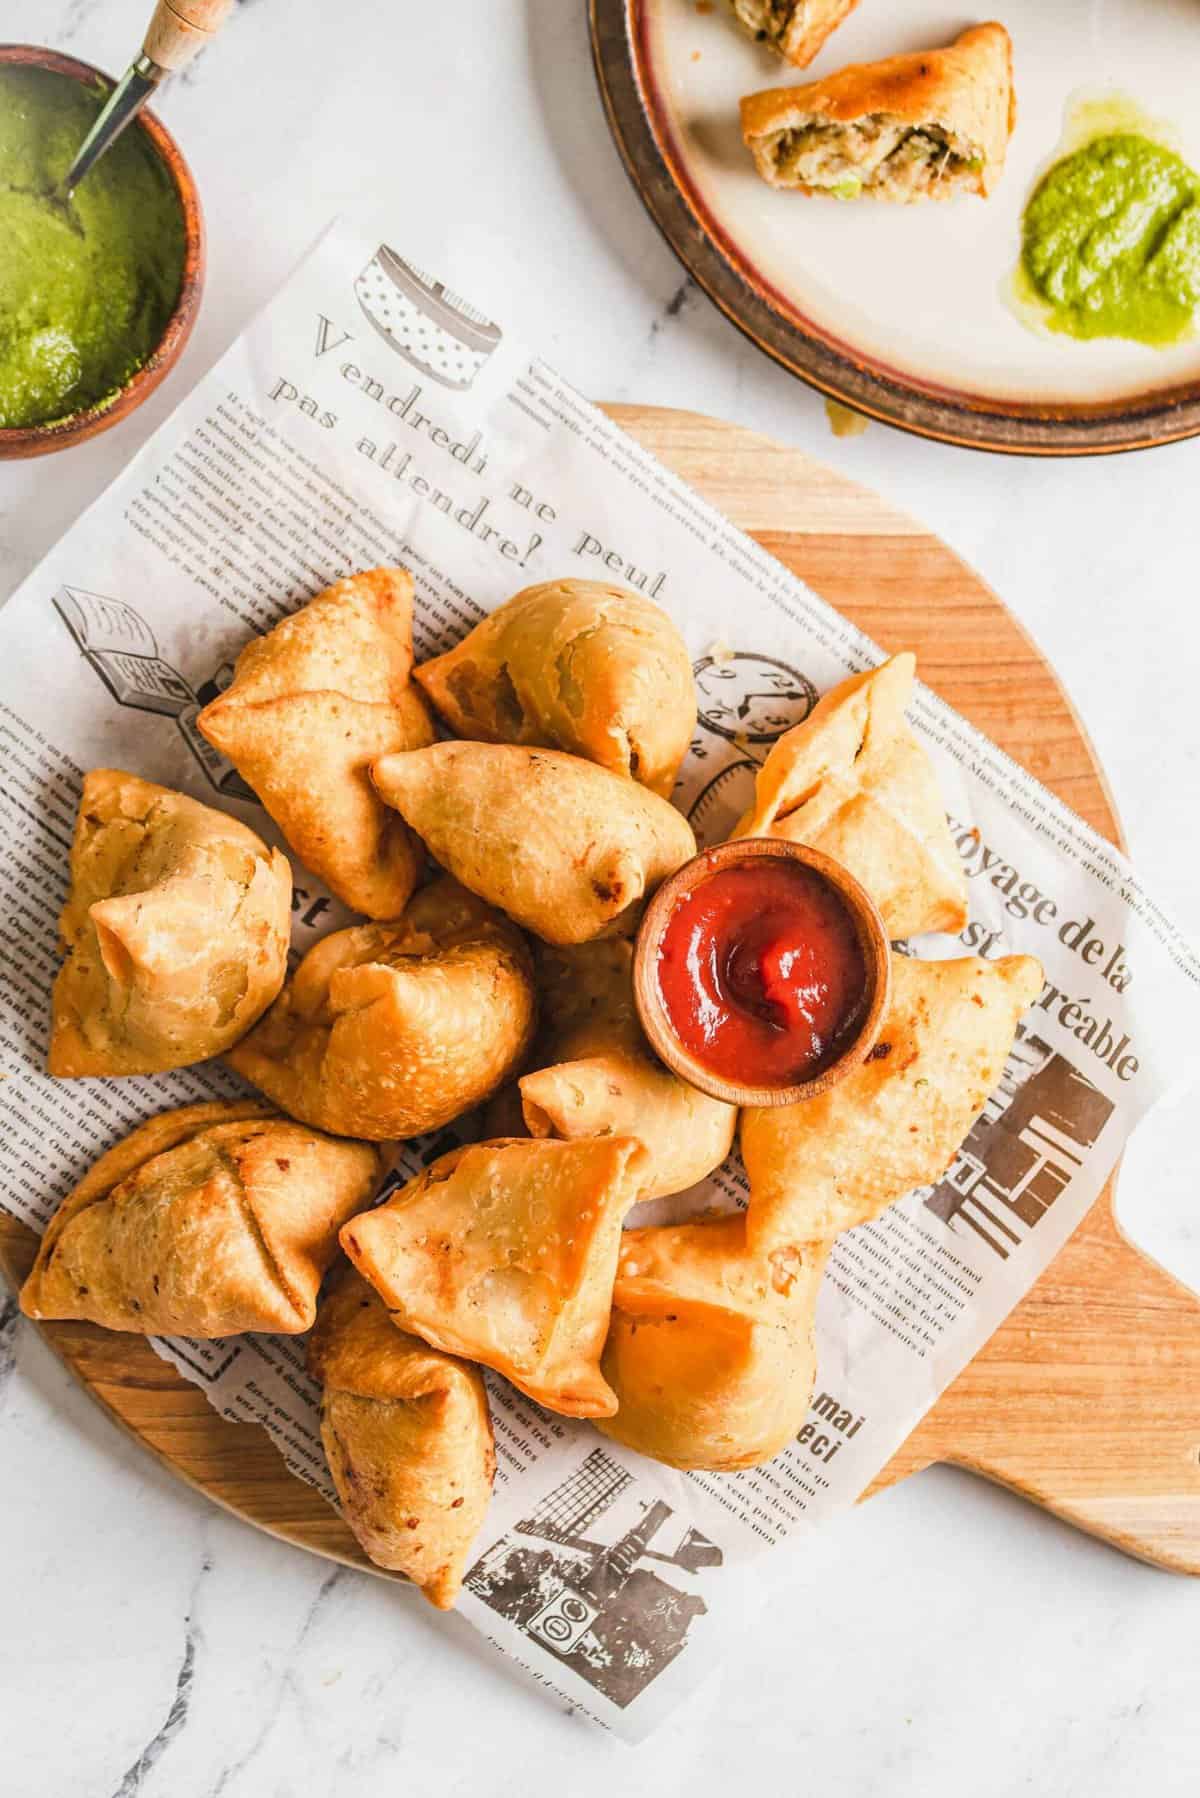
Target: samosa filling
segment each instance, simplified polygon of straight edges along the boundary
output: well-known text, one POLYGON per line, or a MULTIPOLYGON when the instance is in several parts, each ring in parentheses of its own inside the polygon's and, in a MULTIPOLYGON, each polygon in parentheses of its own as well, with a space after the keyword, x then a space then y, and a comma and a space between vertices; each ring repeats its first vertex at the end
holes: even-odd
POLYGON ((733 0, 734 11, 741 24, 759 40, 779 45, 792 21, 803 10, 804 0, 733 0))
POLYGON ((779 131, 768 140, 767 149, 781 185, 810 187, 826 190, 841 198, 854 198, 864 191, 885 191, 891 196, 913 196, 962 185, 983 166, 977 147, 932 122, 918 127, 879 113, 848 123, 819 121, 779 131))

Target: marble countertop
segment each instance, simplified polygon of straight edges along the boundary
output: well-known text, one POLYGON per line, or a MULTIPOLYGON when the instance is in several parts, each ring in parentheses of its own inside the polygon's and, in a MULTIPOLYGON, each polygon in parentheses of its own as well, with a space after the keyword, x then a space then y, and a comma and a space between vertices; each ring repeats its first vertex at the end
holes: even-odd
MULTIPOLYGON (((612 1787, 717 1795, 733 1785, 928 1798, 969 1788, 973 1798, 1194 1793, 1200 1780, 1199 1585, 1138 1565, 969 1476, 934 1469, 842 1520, 778 1571, 780 1592, 716 1677, 645 1745, 631 1751, 516 1684, 467 1629, 379 1581, 325 1564, 248 1529, 178 1483, 107 1421, 0 1292, 0 1789, 16 1798, 292 1798, 394 1791, 587 1798, 612 1787)), ((469 7, 380 6, 368 0, 241 0, 223 38, 174 88, 162 109, 198 176, 211 238, 207 300, 181 368, 130 423, 63 457, 0 469, 0 596, 10 591, 216 357, 338 210, 389 208, 402 223, 456 206, 464 232, 485 233, 499 276, 545 355, 593 397, 695 407, 794 443, 911 510, 982 571, 1056 663, 1103 759, 1141 872, 1190 933, 1200 937, 1200 740, 1195 693, 1200 671, 1200 441, 1122 459, 1054 464, 971 455, 874 427, 858 440, 834 441, 819 400, 747 345, 683 276, 625 179, 594 92, 583 5, 574 0, 475 0, 469 7)), ((1126 1228, 1158 1258, 1200 1287, 1194 1156, 1182 1106, 1155 1118, 1127 1155, 1121 1197, 1126 1228)), ((115 71, 139 42, 149 0, 5 0, 5 37, 49 42, 115 71)))

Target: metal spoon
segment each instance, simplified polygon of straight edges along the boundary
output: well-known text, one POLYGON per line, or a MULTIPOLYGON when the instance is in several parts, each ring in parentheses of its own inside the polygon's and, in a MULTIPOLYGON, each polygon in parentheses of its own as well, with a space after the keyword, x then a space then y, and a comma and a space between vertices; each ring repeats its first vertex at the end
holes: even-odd
POLYGON ((72 193, 103 154, 143 109, 151 95, 172 75, 182 70, 215 35, 233 5, 233 0, 159 0, 139 54, 115 88, 82 143, 68 171, 48 197, 53 205, 68 209, 72 193))

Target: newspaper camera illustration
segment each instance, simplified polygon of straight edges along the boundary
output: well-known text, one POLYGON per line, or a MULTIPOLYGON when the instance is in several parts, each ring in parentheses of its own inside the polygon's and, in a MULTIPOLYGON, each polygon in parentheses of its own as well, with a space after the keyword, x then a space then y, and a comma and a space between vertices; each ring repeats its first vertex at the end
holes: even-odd
POLYGON ((670 1567, 691 1580, 724 1563, 722 1550, 694 1527, 686 1527, 671 1551, 655 1547, 675 1512, 661 1499, 648 1503, 637 1498, 633 1475, 599 1448, 538 1502, 532 1513, 483 1555, 467 1575, 466 1587, 619 1707, 627 1707, 684 1648, 691 1623, 708 1610, 700 1592, 662 1577, 656 1567, 670 1567))
POLYGON ((388 347, 423 374, 445 386, 462 390, 469 389, 503 338, 499 327, 440 281, 405 260, 384 244, 355 280, 355 292, 363 314, 388 347))
POLYGON ((258 804, 257 798, 230 762, 203 737, 195 724, 200 710, 229 685, 233 677, 232 664, 223 664, 211 679, 194 690, 186 679, 160 655, 157 641, 149 625, 135 609, 124 602, 64 584, 53 597, 54 606, 85 659, 119 706, 174 718, 189 749, 212 786, 221 794, 258 804))
POLYGON ((1021 1026, 1000 1081, 941 1182, 929 1192, 924 1205, 952 1229, 967 1226, 997 1255, 1006 1260, 1079 1172, 1115 1106, 1068 1059, 1021 1026))

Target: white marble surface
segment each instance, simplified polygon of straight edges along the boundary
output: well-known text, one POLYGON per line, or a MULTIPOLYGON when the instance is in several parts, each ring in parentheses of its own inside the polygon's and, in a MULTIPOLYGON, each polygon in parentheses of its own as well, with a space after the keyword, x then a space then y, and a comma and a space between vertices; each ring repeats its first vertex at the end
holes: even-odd
MULTIPOLYGON (((9 1305, 0 1323, 0 1791, 21 1798, 300 1798, 300 1794, 602 1794, 616 1781, 634 1791, 722 1793, 731 1786, 928 1798, 968 1789, 975 1798, 1194 1793, 1200 1784, 1200 1585, 1143 1568, 966 1476, 935 1470, 845 1519, 778 1577, 780 1592, 750 1642, 731 1645, 728 1664, 656 1737, 629 1751, 517 1686, 465 1629, 379 1582, 330 1567, 247 1529, 174 1481, 110 1425, 9 1305)), ((683 277, 628 186, 602 122, 579 0, 483 0, 426 8, 364 0, 242 0, 224 36, 163 106, 199 178, 210 229, 210 282, 200 324, 179 371, 131 423, 62 458, 0 468, 0 595, 6 595, 217 355, 336 211, 386 206, 400 222, 456 207, 464 232, 485 233, 497 270, 545 353, 591 395, 702 408, 807 448, 921 516, 988 577, 1056 662, 1102 754, 1141 870, 1190 931, 1200 937, 1200 732, 1195 695, 1200 666, 1200 442, 1121 460, 1056 465, 969 455, 873 428, 861 440, 834 442, 818 400, 747 346, 683 277)), ((1155 1121, 1128 1155, 1122 1190, 1127 1227, 1171 1267, 1200 1286, 1194 1159, 1187 1105, 1155 1121)), ((125 64, 141 32, 148 0, 3 0, 4 36, 56 44, 112 70, 125 64)))

